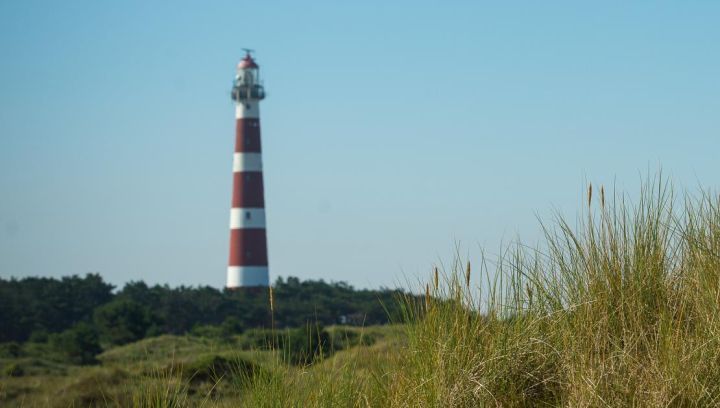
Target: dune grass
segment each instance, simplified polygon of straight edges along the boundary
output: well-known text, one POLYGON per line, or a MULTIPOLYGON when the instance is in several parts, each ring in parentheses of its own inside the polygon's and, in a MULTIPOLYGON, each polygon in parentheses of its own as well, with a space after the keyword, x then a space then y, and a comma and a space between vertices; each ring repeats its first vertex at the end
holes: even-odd
POLYGON ((253 405, 275 406, 391 406, 396 407, 545 406, 715 406, 720 405, 720 199, 715 195, 703 194, 698 198, 675 196, 670 185, 661 181, 646 184, 636 204, 621 196, 606 197, 604 187, 587 193, 587 208, 575 224, 559 216, 543 226, 545 240, 535 249, 517 243, 506 250, 492 271, 485 262, 473 272, 469 263, 456 262, 450 270, 435 270, 425 289, 425 300, 409 297, 401 300, 405 307, 404 335, 383 352, 368 356, 359 352, 341 364, 323 363, 306 371, 284 373, 280 380, 255 384, 253 395, 263 395, 253 405), (473 274, 479 274, 484 283, 477 288, 473 274), (356 367, 361 361, 369 365, 360 372, 356 367), (274 395, 283 395, 279 405, 274 395))
POLYGON ((720 399, 720 203, 717 196, 704 194, 698 199, 684 198, 681 211, 673 207, 678 201, 667 182, 648 183, 635 206, 620 197, 605 198, 605 191, 588 192, 588 208, 575 227, 559 216, 552 225, 544 225, 545 241, 541 248, 531 249, 518 244, 506 252, 498 264, 497 273, 484 275, 489 282, 482 291, 470 287, 470 264, 464 272, 458 265, 447 275, 440 274, 428 285, 426 305, 408 304, 407 346, 388 384, 389 406, 689 406, 717 406, 720 399))
MULTIPOLYGON (((711 194, 677 197, 669 185, 661 181, 647 184, 636 202, 614 194, 607 198, 604 189, 588 190, 584 213, 573 223, 560 216, 542 225, 545 239, 535 248, 517 243, 507 247, 493 267, 484 260, 475 264, 458 260, 447 270, 435 269, 420 290, 426 295, 401 298, 405 318, 396 326, 353 329, 355 340, 341 351, 319 355, 306 365, 290 364, 279 350, 262 350, 254 354, 237 354, 226 343, 203 345, 203 340, 163 337, 109 351, 99 357, 105 366, 86 376, 123 380, 129 373, 111 367, 130 361, 141 375, 125 385, 130 405, 171 407, 198 406, 296 407, 317 406, 360 407, 591 406, 716 406, 720 405, 720 197, 711 194), (169 355, 185 351, 181 360, 189 370, 204 374, 201 386, 167 361, 169 355), (249 360, 253 365, 234 365, 228 362, 249 360), (148 374, 148 367, 159 367, 158 375, 148 374), (140 354, 142 346, 153 352, 140 354), (374 340, 362 342, 362 335, 374 340)), ((87 397, 101 406, 105 395, 87 397)), ((106 405, 124 405, 112 400, 106 405)))

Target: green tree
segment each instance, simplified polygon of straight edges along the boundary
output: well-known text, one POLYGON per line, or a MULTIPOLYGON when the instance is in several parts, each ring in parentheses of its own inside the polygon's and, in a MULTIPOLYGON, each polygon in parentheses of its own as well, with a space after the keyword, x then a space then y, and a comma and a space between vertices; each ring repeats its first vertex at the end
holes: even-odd
POLYGON ((141 304, 131 300, 123 299, 118 299, 97 308, 94 314, 94 321, 102 340, 114 345, 120 345, 135 341, 143 338, 152 323, 149 311, 146 307, 141 304))
POLYGON ((89 323, 81 322, 71 328, 59 334, 54 334, 50 336, 50 342, 53 347, 65 355, 70 362, 77 364, 92 364, 97 363, 95 356, 102 351, 99 342, 98 332, 89 323))
POLYGON ((104 282, 99 274, 88 274, 83 277, 75 276, 65 277, 61 279, 32 277, 20 279, 0 280, 0 341, 26 341, 34 331, 60 332, 71 327, 76 323, 90 318, 95 308, 111 299, 113 286, 104 282))

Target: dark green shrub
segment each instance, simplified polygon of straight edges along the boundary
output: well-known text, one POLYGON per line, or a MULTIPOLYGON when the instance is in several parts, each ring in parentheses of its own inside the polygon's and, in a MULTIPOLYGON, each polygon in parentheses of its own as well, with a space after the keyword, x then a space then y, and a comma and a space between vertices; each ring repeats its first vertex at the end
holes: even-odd
POLYGON ((274 332, 269 329, 251 329, 244 332, 238 341, 240 348, 247 350, 260 350, 279 349, 289 363, 299 365, 312 363, 317 358, 322 355, 330 355, 331 338, 329 333, 321 326, 307 326, 302 328, 278 330, 274 332))
POLYGON ((134 406, 128 400, 130 396, 128 392, 117 391, 116 386, 125 382, 131 377, 126 371, 118 368, 101 369, 83 372, 76 377, 73 377, 72 381, 58 389, 51 406, 60 407, 99 407, 118 406, 134 406))
POLYGON ((99 342, 99 336, 95 329, 87 323, 82 322, 59 334, 50 335, 50 344, 57 350, 65 355, 68 361, 75 364, 93 364, 97 363, 95 356, 102 351, 99 342))
POLYGON ((214 354, 204 354, 190 360, 172 363, 160 371, 170 375, 177 375, 195 385, 204 382, 216 382, 222 379, 232 380, 235 383, 241 383, 258 373, 260 369, 258 365, 239 356, 225 356, 214 354))
POLYGON ((120 345, 132 342, 143 338, 152 324, 149 311, 146 307, 139 303, 131 300, 123 299, 118 299, 97 308, 94 313, 94 321, 99 331, 102 340, 114 345, 120 345))
POLYGON ((44 343, 48 341, 49 336, 47 331, 43 329, 37 329, 31 333, 30 338, 29 336, 29 341, 35 343, 44 343))
POLYGON ((223 336, 230 336, 243 333, 244 329, 241 321, 237 317, 233 316, 228 316, 221 325, 222 333, 223 336))
POLYGON ((375 343, 376 339, 374 336, 367 333, 363 333, 355 329, 344 327, 337 327, 330 331, 331 346, 334 351, 342 350, 361 345, 362 346, 369 346, 375 343))
POLYGON ((328 355, 330 351, 330 335, 323 327, 319 326, 308 326, 304 328, 288 329, 280 338, 280 346, 284 355, 291 364, 301 365, 313 363, 317 358, 328 355))
POLYGON ((232 367, 232 363, 228 359, 215 355, 207 355, 198 357, 196 360, 190 362, 183 367, 183 377, 188 379, 194 382, 215 381, 226 376, 231 373, 232 367))
POLYGON ((9 358, 13 358, 21 356, 21 348, 19 344, 15 342, 9 342, 5 343, 0 343, 0 357, 9 358))
POLYGON ((268 329, 251 329, 244 332, 239 338, 238 343, 241 349, 248 350, 265 350, 272 349, 275 342, 273 338, 273 332, 268 329))
POLYGON ((12 377, 19 377, 23 375, 24 375, 24 371, 21 366, 16 363, 11 363, 7 365, 4 368, 3 372, 5 376, 12 377))
POLYGON ((147 338, 160 336, 160 335, 164 334, 164 333, 161 328, 157 324, 153 323, 149 327, 146 331, 145 336, 147 338))
POLYGON ((213 325, 195 325, 189 333, 193 336, 212 339, 225 339, 230 340, 224 334, 221 326, 213 325))
POLYGON ((224 320, 222 324, 218 325, 196 325, 192 328, 191 333, 194 336, 210 338, 222 340, 228 342, 232 342, 234 335, 242 333, 243 331, 242 323, 236 317, 230 316, 224 320))

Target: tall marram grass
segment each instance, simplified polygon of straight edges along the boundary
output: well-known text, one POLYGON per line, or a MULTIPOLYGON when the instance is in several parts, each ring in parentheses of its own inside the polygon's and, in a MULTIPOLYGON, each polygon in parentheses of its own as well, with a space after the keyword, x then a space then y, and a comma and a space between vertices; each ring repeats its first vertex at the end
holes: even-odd
POLYGON ((505 250, 492 270, 484 260, 475 265, 457 260, 448 270, 434 270, 427 285, 422 285, 423 296, 410 296, 399 299, 404 308, 403 336, 376 345, 349 350, 306 367, 295 368, 280 364, 248 380, 251 385, 234 406, 368 406, 413 407, 535 406, 720 406, 720 197, 706 193, 698 197, 677 197, 668 183, 657 181, 646 184, 635 204, 619 195, 606 196, 604 188, 588 189, 586 207, 578 221, 571 222, 560 216, 542 225, 545 239, 535 249, 516 243, 505 250))
POLYGON ((388 381, 388 406, 718 406, 720 402, 720 199, 710 194, 684 200, 681 211, 673 206, 678 201, 668 183, 654 182, 644 187, 639 202, 632 205, 617 195, 606 201, 604 188, 594 198, 590 187, 588 194, 588 208, 575 227, 559 216, 552 225, 544 224, 545 242, 533 250, 518 244, 504 254, 494 275, 480 268, 488 284, 481 289, 470 287, 470 264, 465 271, 459 263, 444 276, 431 278, 425 302, 406 301, 408 345, 388 381))

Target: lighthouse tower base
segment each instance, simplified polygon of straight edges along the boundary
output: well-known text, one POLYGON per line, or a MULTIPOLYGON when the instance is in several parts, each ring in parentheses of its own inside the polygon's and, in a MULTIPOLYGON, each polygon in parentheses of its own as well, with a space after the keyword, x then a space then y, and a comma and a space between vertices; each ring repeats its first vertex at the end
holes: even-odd
POLYGON ((269 272, 267 266, 229 266, 227 272, 227 282, 226 286, 229 288, 246 287, 265 286, 265 287, 269 286, 269 272))

